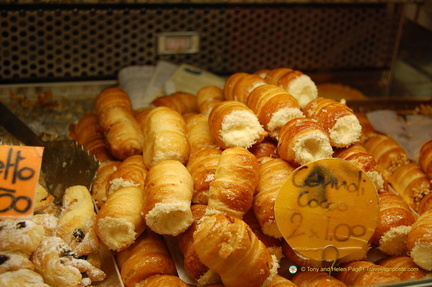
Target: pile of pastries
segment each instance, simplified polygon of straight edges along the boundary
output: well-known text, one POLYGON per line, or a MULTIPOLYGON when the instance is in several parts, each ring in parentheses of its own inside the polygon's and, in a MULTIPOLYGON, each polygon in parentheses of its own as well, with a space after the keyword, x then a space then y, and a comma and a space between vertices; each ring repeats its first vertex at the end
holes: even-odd
MULTIPOLYGON (((40 219, 53 215, 52 204, 38 211, 30 226, 41 226, 39 240, 22 255, 34 266, 28 269, 40 276, 42 285, 58 286, 53 269, 65 268, 57 276, 63 278, 71 273, 81 275, 71 286, 86 286, 103 279, 104 274, 98 267, 98 246, 103 243, 113 252, 124 286, 252 286, 364 286, 431 278, 432 264, 432 140, 424 145, 418 164, 411 160, 400 146, 390 137, 375 131, 365 115, 355 113, 342 101, 320 96, 314 82, 301 71, 285 68, 278 68, 252 73, 236 73, 228 77, 223 88, 212 86, 203 87, 196 95, 180 91, 157 98, 149 106, 134 111, 127 93, 119 87, 110 87, 100 92, 94 100, 94 112, 87 114, 74 124, 70 135, 92 153, 101 163, 90 191, 77 185, 66 192, 63 206, 57 213, 56 224, 40 219), (290 247, 277 226, 274 205, 279 190, 290 174, 300 166, 323 158, 338 158, 349 161, 367 174, 376 188, 379 204, 378 227, 363 251, 334 262, 312 260, 301 255, 290 247), (380 260, 370 260, 370 250, 379 251, 380 260), (286 263, 299 267, 297 273, 290 274, 286 263), (181 256, 173 256, 173 250, 167 249, 170 241, 181 256), (340 267, 339 271, 324 272, 329 266, 340 267), (52 257, 56 263, 54 267, 44 261, 52 257), (98 210, 96 214, 91 207, 92 199, 98 210), (179 262, 185 274, 179 272, 179 262)), ((0 283, 4 274, 17 274, 25 267, 5 267, 4 259, 0 264, 0 283)), ((7 226, 15 225, 1 220, 0 236, 7 226)), ((0 254, 18 251, 4 248, 1 241, 0 254)), ((22 235, 30 237, 30 230, 22 235)))

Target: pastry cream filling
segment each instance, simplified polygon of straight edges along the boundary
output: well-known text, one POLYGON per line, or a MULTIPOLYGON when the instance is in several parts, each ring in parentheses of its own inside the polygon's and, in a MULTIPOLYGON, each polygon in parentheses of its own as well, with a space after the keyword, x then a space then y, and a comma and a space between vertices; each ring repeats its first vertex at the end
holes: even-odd
POLYGON ((338 119, 333 127, 329 131, 329 136, 332 143, 335 147, 346 147, 359 140, 361 135, 361 126, 356 116, 354 115, 348 115, 338 119))
POLYGON ((233 111, 224 117, 221 127, 220 135, 227 147, 231 147, 238 146, 248 148, 252 146, 261 136, 265 132, 263 128, 259 122, 255 114, 248 111, 233 111))
POLYGON ((432 271, 432 244, 427 242, 417 242, 415 246, 410 252, 410 254, 416 264, 420 267, 428 271, 432 271))
POLYGON ((289 107, 285 107, 280 109, 274 113, 273 113, 269 122, 267 125, 267 130, 269 131, 269 135, 274 138, 277 139, 279 135, 281 127, 285 124, 292 119, 297 118, 301 118, 305 117, 302 111, 298 108, 289 107))
POLYGON ((299 104, 301 108, 303 108, 312 100, 318 97, 318 91, 316 86, 309 76, 305 75, 302 75, 291 81, 287 90, 287 91, 297 99, 299 104))
POLYGON ((312 161, 324 158, 328 158, 332 157, 333 151, 331 146, 328 141, 326 135, 319 132, 312 132, 298 140, 296 142, 293 148, 295 155, 295 161, 302 165, 312 161))

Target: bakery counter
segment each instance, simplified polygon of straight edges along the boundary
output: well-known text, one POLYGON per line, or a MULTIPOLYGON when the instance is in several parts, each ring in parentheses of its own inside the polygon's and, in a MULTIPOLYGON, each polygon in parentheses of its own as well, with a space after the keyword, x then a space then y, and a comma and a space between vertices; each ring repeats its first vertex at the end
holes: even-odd
MULTIPOLYGON (((157 96, 149 101, 149 105, 134 108, 130 96, 118 81, 31 86, 0 86, 0 99, 46 140, 73 138, 101 161, 89 191, 77 186, 66 192, 62 207, 54 205, 41 180, 37 198, 38 208, 32 219, 26 219, 26 227, 15 231, 24 239, 34 233, 35 246, 16 246, 6 240, 0 240, 0 255, 6 256, 0 267, 0 283, 18 282, 25 274, 43 286, 56 286, 70 273, 75 283, 69 286, 273 286, 308 286, 321 280, 344 286, 427 286, 432 284, 432 243, 429 238, 432 233, 432 184, 423 165, 420 146, 432 139, 430 99, 372 99, 350 88, 336 85, 335 99, 308 92, 307 98, 295 98, 299 89, 288 90, 294 73, 300 79, 297 84, 315 92, 315 84, 303 73, 282 68, 276 71, 263 70, 256 74, 236 73, 222 80, 210 77, 214 85, 203 85, 196 93, 176 91, 157 96), (360 202, 352 203, 354 192, 341 196, 328 189, 331 185, 322 184, 326 198, 304 197, 304 193, 318 192, 307 178, 299 200, 280 199, 288 179, 310 166, 322 171, 346 164, 367 183, 368 205, 359 210, 360 202), (65 268, 61 276, 48 277, 42 258, 57 257, 57 268, 65 268), (297 234, 318 251, 304 256, 297 243, 291 240, 297 234), (320 212, 329 219, 318 226, 301 221, 320 212), (280 205, 300 208, 281 220, 280 205), (285 75, 285 86, 271 85, 271 78, 285 75), (13 266, 7 256, 21 259, 29 265, 13 266), (336 209, 346 206, 350 215, 341 216, 336 209), (290 223, 299 224, 286 234, 283 227, 290 223), (46 246, 50 244, 61 247, 61 254, 46 246), (355 216, 366 210, 371 211, 362 219, 355 216), (318 204, 312 212, 304 207, 318 204), (416 148, 405 145, 416 141, 416 148), (339 227, 332 226, 333 220, 338 221, 339 227), (336 122, 343 117, 338 129, 336 122)), ((20 220, 2 219, 0 237, 7 238, 6 230, 15 229, 20 220)), ((1 129, 1 145, 20 144, 1 129)), ((338 174, 332 178, 351 182, 356 176, 338 174)))

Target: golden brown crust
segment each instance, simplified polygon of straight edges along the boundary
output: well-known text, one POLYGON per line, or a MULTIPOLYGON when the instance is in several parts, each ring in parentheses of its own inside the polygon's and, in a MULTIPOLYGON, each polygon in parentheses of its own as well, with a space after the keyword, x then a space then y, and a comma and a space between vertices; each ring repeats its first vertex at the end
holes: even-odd
POLYGON ((273 85, 277 85, 279 80, 281 77, 289 72, 294 71, 290 68, 285 68, 281 67, 283 68, 276 68, 271 70, 266 73, 265 81, 269 84, 273 85))
POLYGON ((227 148, 221 153, 215 175, 215 179, 210 183, 208 204, 207 209, 207 214, 222 213, 240 218, 252 207, 253 197, 258 181, 259 168, 257 160, 254 155, 244 148, 240 147, 227 148))
POLYGON ((430 210, 432 210, 432 193, 430 193, 428 194, 422 198, 419 204, 418 211, 417 209, 418 214, 422 214, 427 211, 430 210))
POLYGON ((119 189, 123 187, 132 186, 137 186, 143 189, 144 187, 144 183, 147 173, 147 169, 144 163, 142 155, 135 155, 127 158, 117 166, 117 168, 108 178, 106 188, 107 197, 119 189))
POLYGON ((285 123, 294 118, 300 117, 304 117, 297 100, 285 90, 277 86, 266 84, 267 85, 262 85, 254 89, 249 95, 246 104, 257 116, 260 122, 269 133, 270 136, 277 139, 279 134, 280 129, 285 123))
POLYGON ((320 124, 318 124, 315 120, 305 117, 307 118, 298 118, 291 120, 282 127, 280 133, 278 143, 278 151, 281 158, 296 166, 305 164, 308 162, 319 159, 332 157, 333 152, 328 135, 320 124))
POLYGON ((287 162, 279 158, 268 158, 270 157, 261 160, 259 168, 259 180, 254 197, 253 206, 253 210, 264 233, 275 238, 282 238, 282 234, 280 232, 276 222, 274 206, 278 192, 280 188, 295 168, 287 162))
POLYGON ((147 224, 154 232, 165 235, 170 235, 175 236, 187 229, 193 221, 193 219, 190 207, 193 193, 193 179, 185 166, 177 160, 163 160, 151 167, 148 172, 145 184, 146 198, 145 203, 143 206, 142 213, 145 218, 147 224))
POLYGON ((265 246, 256 236, 249 227, 243 220, 220 214, 216 215, 203 217, 199 222, 197 229, 194 233, 194 247, 201 261, 212 270, 219 274, 225 287, 244 286, 257 287, 262 285, 267 280, 271 281, 275 273, 275 264, 274 260, 265 246))
POLYGON ((390 174, 394 172, 396 168, 397 168, 410 162, 409 158, 403 147, 398 144, 394 139, 387 135, 377 134, 377 135, 370 137, 365 141, 363 145, 366 150, 373 156, 375 160, 382 170, 386 172, 385 177, 386 179, 386 174, 390 174))
POLYGON ((389 179, 389 183, 394 189, 414 210, 418 209, 419 204, 423 197, 432 192, 432 185, 431 181, 423 172, 416 162, 412 162, 407 164, 400 166, 394 170, 389 179))
POLYGON ((396 283, 401 281, 399 278, 390 272, 385 271, 382 267, 377 265, 372 262, 366 261, 354 261, 347 263, 342 266, 344 271, 337 273, 335 277, 349 286, 369 286, 385 284, 396 283))
POLYGON ((208 118, 208 122, 211 134, 214 141, 220 148, 224 149, 230 147, 239 146, 248 148, 255 144, 262 142, 267 135, 254 112, 244 104, 236 101, 224 101, 213 108, 208 118))
POLYGON ((91 190, 92 196, 96 203, 99 208, 104 204, 107 199, 107 189, 109 178, 116 170, 121 163, 120 161, 107 161, 100 164, 97 170, 95 175, 95 179, 93 180, 91 190))
POLYGON ((324 129, 329 135, 333 147, 347 147, 354 143, 358 142, 360 140, 361 132, 361 126, 353 111, 346 105, 331 99, 319 97, 310 101, 303 109, 304 114, 309 117, 316 120, 320 124, 322 125, 324 129))
POLYGON ((432 210, 428 210, 418 217, 412 226, 407 239, 407 246, 410 251, 410 255, 416 264, 422 268, 428 271, 432 271, 432 210))
POLYGON ((210 146, 217 147, 216 143, 214 142, 210 132, 210 129, 208 123, 208 117, 203 114, 194 114, 185 118, 185 122, 187 131, 187 135, 189 140, 190 146, 190 154, 192 154, 199 150, 210 146))
POLYGON ((380 208, 378 216, 378 224, 371 239, 375 245, 381 247, 382 251, 386 253, 394 253, 390 255, 401 255, 406 253, 407 249, 405 248, 408 228, 399 228, 402 227, 409 227, 414 223, 415 219, 414 215, 408 204, 399 196, 391 192, 383 192, 378 195, 379 199, 380 208), (400 231, 397 231, 398 227, 400 231), (389 245, 395 245, 393 246, 387 246, 389 245), (384 237, 387 235, 388 238, 384 237))
POLYGON ((301 287, 346 287, 347 285, 341 281, 337 279, 325 272, 305 271, 301 271, 303 272, 296 273, 291 280, 296 286, 301 287))
POLYGON ((194 185, 194 191, 192 199, 192 203, 197 203, 208 204, 208 198, 209 188, 211 183, 214 179, 220 156, 222 150, 216 147, 208 147, 197 151, 191 155, 188 162, 186 166, 193 179, 194 185))
POLYGON ((191 113, 189 112, 195 113, 199 112, 198 102, 196 96, 192 94, 187 92, 178 91, 171 94, 159 97, 152 101, 152 105, 156 107, 163 106, 168 107, 180 113, 180 114, 191 113))
POLYGON ((220 88, 215 86, 205 86, 198 91, 196 95, 200 113, 206 116, 208 116, 213 108, 215 106, 220 103, 220 102, 225 100, 224 95, 223 89, 220 88))
POLYGON ((191 286, 187 284, 178 277, 173 275, 156 275, 136 284, 135 287, 157 287, 161 286, 180 287, 187 287, 191 286))
POLYGON ((99 160, 99 161, 104 162, 108 160, 114 160, 110 153, 106 142, 105 137, 99 124, 97 115, 94 113, 88 113, 81 117, 74 126, 74 132, 76 141, 81 145, 99 160))
POLYGON ((116 253, 115 257, 120 270, 120 274, 124 284, 128 287, 136 284, 152 276, 159 275, 176 275, 176 270, 174 262, 162 237, 149 230, 146 230, 139 236, 133 244, 126 249, 116 253))
POLYGON ((162 160, 166 160, 170 159, 179 161, 182 163, 186 163, 190 154, 190 145, 187 136, 187 131, 184 119, 180 113, 167 107, 158 107, 153 109, 148 113, 143 121, 143 133, 146 140, 143 151, 144 164, 149 168, 162 160))
POLYGON ((242 77, 238 80, 233 88, 232 93, 233 91, 233 100, 238 101, 245 104, 246 103, 251 92, 258 87, 266 84, 265 80, 263 79, 259 76, 255 74, 248 74, 243 77, 242 77))
POLYGON ((432 180, 432 140, 430 140, 422 145, 419 155, 419 164, 423 171, 428 177, 428 178, 432 180))
POLYGON ((394 257, 389 257, 383 260, 378 263, 379 265, 384 267, 389 268, 389 272, 391 272, 398 277, 403 281, 420 279, 425 278, 428 274, 428 272, 419 267, 413 260, 413 259, 407 256, 396 256, 394 257))
POLYGON ((235 100, 234 89, 238 81, 248 75, 248 73, 240 72, 239 73, 235 73, 229 76, 225 82, 223 89, 223 92, 225 100, 230 100, 228 101, 235 100))
POLYGON ((249 149, 250 152, 254 154, 258 161, 259 161, 264 158, 269 157, 274 158, 278 158, 279 156, 277 148, 277 142, 269 138, 265 138, 262 142, 254 145, 250 148, 249 149))
POLYGON ((134 186, 121 188, 111 195, 109 197, 97 214, 96 231, 101 241, 110 249, 115 251, 119 251, 126 248, 134 243, 135 239, 145 230, 146 226, 144 219, 141 214, 141 212, 144 202, 144 191, 138 187, 134 186))
POLYGON ((0 274, 0 286, 18 286, 47 287, 51 286, 45 283, 44 282, 43 277, 38 273, 34 271, 27 269, 21 269, 17 270, 0 274))
POLYGON ((117 159, 122 160, 132 155, 141 154, 144 143, 144 139, 141 128, 134 116, 130 99, 126 92, 119 88, 115 87, 111 87, 104 90, 96 97, 94 105, 98 121, 103 131, 110 153, 117 159))

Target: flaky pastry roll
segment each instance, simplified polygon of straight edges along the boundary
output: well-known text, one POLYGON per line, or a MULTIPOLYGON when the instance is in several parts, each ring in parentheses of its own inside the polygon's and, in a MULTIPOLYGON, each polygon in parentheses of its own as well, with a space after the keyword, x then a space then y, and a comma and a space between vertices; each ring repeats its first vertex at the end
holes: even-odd
POLYGON ((142 131, 137 121, 134 116, 130 99, 127 93, 121 89, 116 87, 111 87, 102 91, 96 98, 94 104, 97 117, 104 134, 110 152, 116 159, 123 160, 129 156, 142 153, 144 142, 142 131))
POLYGON ((265 84, 267 85, 262 85, 254 89, 249 95, 246 104, 257 116, 260 122, 269 133, 270 137, 277 139, 279 135, 280 129, 287 122, 292 119, 300 117, 304 117, 297 100, 285 90, 275 85, 265 84))
POLYGON ((96 231, 100 239, 110 250, 119 251, 126 248, 135 242, 135 239, 145 230, 146 225, 141 213, 144 202, 144 190, 135 186, 130 186, 121 188, 111 195, 108 198, 97 214, 96 231))
POLYGON ((171 94, 159 97, 152 101, 152 105, 156 107, 163 106, 168 107, 180 113, 180 114, 191 113, 189 112, 195 113, 199 112, 198 102, 196 96, 192 94, 187 92, 178 91, 171 94))
POLYGON ((200 220, 194 235, 194 247, 201 261, 212 270, 219 274, 225 287, 236 287, 241 286, 258 287, 271 281, 276 274, 279 266, 275 257, 270 254, 266 247, 257 237, 243 220, 220 214, 204 217, 200 220))
POLYGON ((159 234, 175 236, 184 231, 192 224, 193 220, 192 212, 190 207, 193 193, 193 180, 189 172, 183 164, 175 160, 165 160, 159 162, 150 168, 148 172, 145 184, 146 196, 145 204, 143 206, 142 213, 148 226, 155 232, 159 234))
POLYGON ((213 108, 215 106, 221 102, 225 100, 223 89, 215 86, 205 86, 198 91, 196 96, 199 108, 201 114, 208 116, 213 108))
POLYGON ((146 140, 143 150, 143 156, 145 165, 149 168, 159 162, 167 159, 176 160, 182 163, 186 163, 190 154, 190 145, 187 136, 187 131, 184 119, 180 113, 170 108, 161 106, 153 109, 145 116, 142 124, 144 136, 146 140))
POLYGON ((322 125, 324 129, 329 135, 332 146, 339 148, 348 146, 359 141, 361 136, 361 126, 358 119, 352 110, 346 105, 331 99, 319 97, 312 100, 303 108, 303 113, 307 116, 315 120, 322 125))
POLYGON ((192 114, 192 115, 185 117, 185 121, 187 132, 188 139, 190 144, 190 153, 191 155, 197 151, 204 148, 209 147, 217 147, 216 143, 214 142, 210 132, 210 129, 208 123, 208 117, 203 114, 192 114))
POLYGON ((223 149, 236 146, 241 147, 248 148, 255 144, 260 143, 268 135, 260 123, 256 115, 245 104, 235 101, 225 101, 214 107, 208 118, 209 128, 213 139, 218 146, 223 149))
POLYGON ((324 130, 321 125, 314 120, 306 117, 307 118, 298 118, 291 120, 282 127, 280 133, 277 147, 278 147, 279 156, 283 159, 296 166, 305 164, 312 161, 325 158, 331 158, 333 154, 333 151, 328 134, 324 130))
POLYGON ((221 213, 240 218, 252 207, 253 196, 258 183, 259 173, 259 168, 257 160, 254 155, 244 148, 240 147, 226 148, 220 156, 214 179, 210 184, 208 202, 206 214, 209 215, 217 213, 221 213))
POLYGON ((407 244, 409 251, 409 255, 417 265, 424 269, 428 271, 432 271, 432 210, 428 210, 418 217, 412 226, 407 239, 407 244))

